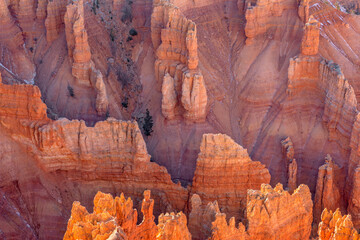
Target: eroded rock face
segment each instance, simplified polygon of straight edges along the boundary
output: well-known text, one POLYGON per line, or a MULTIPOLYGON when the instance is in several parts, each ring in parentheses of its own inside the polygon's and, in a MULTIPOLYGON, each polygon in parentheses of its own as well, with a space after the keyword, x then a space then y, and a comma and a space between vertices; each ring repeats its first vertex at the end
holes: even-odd
POLYGON ((69 57, 72 58, 72 74, 80 83, 88 85, 90 84, 91 65, 92 65, 90 47, 88 41, 88 36, 87 32, 85 28, 84 17, 84 11, 83 0, 75 1, 75 4, 68 4, 65 16, 65 22, 66 36, 68 48, 69 57))
POLYGON ((287 187, 290 193, 294 193, 293 192, 297 187, 297 163, 295 159, 294 158, 294 148, 293 143, 290 138, 291 137, 287 137, 287 138, 281 141, 282 149, 283 149, 283 153, 285 156, 286 165, 288 169, 288 183, 287 187))
POLYGON ((64 17, 66 10, 67 1, 65 0, 52 0, 54 1, 49 1, 47 5, 47 16, 45 21, 46 33, 46 38, 48 43, 51 43, 59 37, 60 31, 64 22, 64 17))
POLYGON ((211 223, 216 220, 216 215, 220 213, 219 207, 217 201, 206 203, 208 204, 203 204, 201 199, 199 195, 193 194, 190 200, 191 207, 191 211, 189 215, 189 222, 188 226, 194 240, 208 239, 211 235, 212 228, 211 223))
POLYGON ((304 35, 302 40, 301 49, 301 53, 308 56, 317 55, 319 50, 320 23, 312 16, 310 16, 309 21, 305 24, 304 35))
POLYGON ((246 149, 234 142, 231 138, 226 135, 220 134, 205 134, 203 136, 192 186, 191 192, 198 194, 205 203, 212 202, 216 200, 218 201, 221 211, 225 213, 229 216, 233 216, 240 220, 246 207, 246 197, 247 189, 259 189, 262 183, 270 183, 270 175, 267 169, 259 162, 252 161, 249 156, 246 149))
POLYGON ((159 219, 159 224, 155 225, 153 212, 154 200, 150 198, 150 190, 144 191, 144 197, 141 208, 143 219, 141 223, 137 226, 137 210, 133 208, 133 201, 129 198, 125 200, 124 193, 114 199, 111 194, 105 194, 99 191, 94 198, 94 206, 93 213, 89 214, 85 208, 78 202, 74 202, 72 207, 71 216, 68 222, 67 230, 63 240, 90 239, 107 239, 130 240, 191 240, 191 235, 187 228, 187 223, 186 216, 181 212, 177 214, 173 213, 160 214, 159 219))
POLYGON ((245 230, 245 226, 240 222, 238 227, 235 226, 235 219, 234 217, 230 218, 229 223, 228 225, 226 218, 226 214, 220 213, 216 215, 216 219, 215 220, 212 224, 212 234, 209 240, 215 240, 232 239, 243 240, 250 239, 247 234, 245 230))
POLYGON ((81 206, 79 202, 74 202, 64 239, 74 240, 77 239, 155 239, 157 232, 157 228, 154 222, 153 210, 154 200, 150 199, 150 191, 145 191, 141 209, 143 214, 143 221, 137 226, 137 213, 136 209, 133 209, 133 202, 129 197, 127 201, 122 193, 120 197, 113 198, 110 194, 105 194, 101 192, 98 192, 94 199, 94 210, 92 214, 88 213, 85 207, 81 206))
POLYGON ((334 213, 330 210, 330 211, 325 208, 321 215, 321 221, 319 225, 318 232, 319 240, 351 240, 349 239, 355 240, 359 239, 359 235, 353 225, 351 215, 345 215, 343 216, 338 208, 334 213))
POLYGON ((159 217, 158 232, 156 236, 156 239, 167 240, 192 240, 191 235, 187 227, 187 220, 186 215, 181 212, 177 214, 176 214, 172 212, 172 213, 161 214, 159 217))
POLYGON ((247 198, 247 208, 246 215, 248 223, 247 231, 251 238, 252 239, 309 239, 311 232, 311 226, 313 218, 312 213, 313 204, 311 198, 311 194, 309 188, 305 185, 301 185, 296 189, 292 195, 288 192, 283 190, 282 184, 278 184, 274 189, 269 185, 263 184, 260 190, 249 190, 247 198), (292 228, 288 226, 296 226, 296 228, 292 228))
POLYGON ((181 115, 187 120, 193 122, 202 122, 206 119, 207 97, 207 93, 203 76, 198 66, 197 39, 197 32, 195 23, 185 17, 178 8, 173 5, 167 0, 159 0, 153 2, 153 12, 151 18, 151 35, 154 48, 156 51, 155 73, 159 86, 161 86, 163 96, 162 109, 164 117, 170 120, 181 115))
POLYGON ((317 183, 315 196, 314 207, 314 219, 315 223, 320 222, 321 213, 324 208, 328 209, 331 211, 335 211, 337 208, 342 207, 342 195, 340 192, 340 188, 339 184, 340 182, 339 177, 340 171, 339 167, 335 164, 330 155, 325 158, 325 164, 320 167, 319 170, 317 183))
POLYGON ((284 10, 295 7, 295 1, 287 0, 259 0, 255 1, 251 0, 247 0, 245 4, 246 4, 246 13, 245 15, 246 19, 245 34, 247 38, 246 43, 251 44, 256 36, 261 35, 265 33, 270 29, 279 24, 276 20, 276 16, 277 17, 281 16, 284 10))

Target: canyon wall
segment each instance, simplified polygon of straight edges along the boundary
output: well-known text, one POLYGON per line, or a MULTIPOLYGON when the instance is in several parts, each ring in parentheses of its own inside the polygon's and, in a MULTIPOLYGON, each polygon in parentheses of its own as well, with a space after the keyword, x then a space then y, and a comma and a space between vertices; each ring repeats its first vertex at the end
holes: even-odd
POLYGON ((190 121, 201 122, 205 121, 207 109, 207 93, 204 78, 198 66, 199 62, 197 50, 197 33, 196 24, 192 21, 187 19, 176 6, 172 5, 168 0, 158 0, 153 2, 153 12, 151 18, 151 36, 157 59, 155 62, 155 73, 158 85, 162 92, 162 112, 165 118, 171 120, 179 115, 190 121))
POLYGON ((261 183, 270 183, 270 175, 267 169, 259 162, 252 161, 249 156, 246 149, 236 143, 228 136, 220 134, 204 134, 202 140, 195 173, 191 189, 191 192, 198 194, 205 204, 217 200, 222 211, 229 216, 233 216, 237 219, 242 219, 244 215, 244 211, 246 207, 246 194, 248 189, 260 189, 261 183))

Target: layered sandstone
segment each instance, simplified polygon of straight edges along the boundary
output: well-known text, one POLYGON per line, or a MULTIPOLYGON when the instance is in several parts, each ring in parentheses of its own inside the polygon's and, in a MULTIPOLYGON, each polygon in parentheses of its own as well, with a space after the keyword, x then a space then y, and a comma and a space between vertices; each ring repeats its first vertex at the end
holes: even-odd
POLYGON ((90 47, 88 41, 88 36, 87 32, 85 28, 84 17, 84 10, 83 1, 79 0, 74 4, 69 4, 66 9, 65 18, 65 23, 66 35, 69 57, 72 58, 72 74, 78 81, 81 84, 89 85, 90 83, 91 65, 92 67, 91 54, 90 47))
POLYGON ((351 240, 356 240, 360 238, 358 233, 353 224, 352 221, 351 215, 344 215, 343 217, 341 213, 338 208, 334 213, 330 210, 330 211, 325 208, 321 215, 321 221, 319 225, 318 232, 319 240, 332 240, 341 239, 348 240, 353 239, 351 240))
POLYGON ((178 8, 173 5, 167 0, 158 0, 153 2, 153 12, 151 18, 151 34, 153 46, 156 51, 155 74, 159 85, 162 91, 162 112, 165 118, 171 120, 180 115, 192 122, 200 122, 204 121, 206 117, 207 100, 207 93, 204 78, 198 66, 197 39, 197 31, 195 23, 185 17, 178 8))
POLYGON ((16 25, 14 20, 10 13, 8 8, 7 1, 5 0, 1 0, 0 3, 0 22, 1 26, 0 37, 0 41, 1 43, 5 43, 11 47, 11 48, 15 48, 20 46, 24 44, 24 43, 21 31, 17 25, 16 25))
POLYGON ((91 82, 95 89, 96 93, 96 107, 95 105, 96 110, 99 115, 106 115, 108 112, 109 103, 106 88, 103 77, 102 73, 98 70, 96 70, 93 66, 91 69, 91 82))
POLYGON ((255 38, 259 35, 265 34, 268 30, 272 28, 278 24, 277 17, 279 17, 283 14, 284 10, 294 7, 294 1, 288 0, 258 0, 256 1, 248 0, 244 3, 246 4, 246 11, 245 15, 246 21, 245 30, 245 34, 247 38, 246 43, 251 44, 255 38))
POLYGON ((206 239, 210 237, 212 233, 212 224, 216 219, 217 214, 221 214, 219 208, 217 201, 206 203, 208 204, 203 204, 201 199, 199 195, 193 194, 190 200, 191 207, 191 211, 189 215, 189 221, 188 226, 190 231, 192 235, 192 239, 197 240, 206 239))
POLYGON ((243 212, 246 207, 246 194, 248 189, 260 189, 261 183, 270 183, 270 174, 263 164, 251 160, 246 149, 236 143, 229 137, 223 134, 204 134, 202 140, 198 157, 197 164, 193 181, 191 192, 199 195, 205 204, 217 200, 219 204, 221 211, 225 213, 229 216, 233 216, 240 220, 243 216, 243 212))
POLYGON ((348 151, 350 142, 351 131, 357 111, 356 108, 357 102, 354 90, 345 77, 338 65, 330 61, 325 60, 318 55, 319 31, 319 24, 314 18, 310 17, 309 21, 305 26, 305 32, 302 43, 301 54, 294 58, 290 59, 290 65, 288 71, 288 83, 287 94, 295 101, 301 97, 305 97, 309 98, 314 106, 318 108, 323 109, 322 120, 325 124, 329 133, 328 141, 336 141, 344 151, 348 151))
POLYGON ((191 240, 192 238, 190 233, 187 227, 187 220, 186 215, 181 212, 176 214, 172 212, 172 213, 161 214, 159 217, 158 224, 158 232, 156 236, 156 239, 161 240, 191 240))
POLYGON ((74 240, 77 239, 155 239, 157 232, 157 228, 154 222, 153 210, 154 200, 150 199, 150 191, 145 191, 141 209, 143 216, 143 221, 137 226, 137 213, 136 209, 133 209, 133 202, 129 197, 126 201, 123 194, 119 197, 114 198, 109 194, 98 192, 94 199, 94 210, 92 214, 88 213, 85 207, 81 206, 79 202, 74 202, 66 233, 65 234, 64 239, 74 240))
POLYGON ((298 9, 298 14, 302 21, 306 24, 310 16, 309 10, 310 4, 310 0, 300 0, 299 6, 298 9))
POLYGON ((48 43, 51 43, 58 38, 64 22, 64 17, 66 10, 67 1, 59 0, 52 0, 54 1, 49 1, 47 5, 47 16, 45 21, 46 33, 46 38, 48 43))
POLYGON ((317 55, 319 50, 319 45, 320 27, 320 23, 312 16, 311 16, 306 24, 305 23, 304 35, 302 39, 301 49, 301 53, 308 56, 317 55))
POLYGON ((243 240, 250 239, 247 234, 245 230, 245 226, 240 222, 237 228, 235 222, 235 217, 230 218, 229 223, 227 223, 226 216, 226 214, 220 213, 216 215, 216 218, 214 222, 212 222, 212 234, 209 240, 221 240, 230 239, 243 240))
POLYGON ((291 194, 283 189, 282 185, 278 184, 274 189, 269 185, 263 184, 260 190, 248 190, 246 215, 248 223, 247 232, 250 235, 251 239, 309 239, 311 232, 311 226, 313 218, 312 213, 313 204, 311 198, 311 194, 309 188, 305 185, 301 185, 291 194), (297 226, 293 228, 288 226, 297 226))
POLYGON ((106 121, 99 122, 93 127, 87 127, 84 121, 75 120, 71 121, 64 118, 54 121, 49 120, 46 115, 46 106, 41 100, 41 94, 36 86, 26 85, 10 85, 0 84, 0 105, 1 125, 20 143, 36 156, 36 161, 43 171, 47 173, 62 173, 70 181, 85 181, 89 182, 100 181, 111 181, 123 192, 132 196, 139 196, 144 188, 152 188, 155 197, 160 203, 162 207, 168 211, 182 210, 184 208, 188 192, 178 184, 174 184, 166 169, 150 161, 150 156, 147 152, 146 145, 136 122, 121 121, 111 118, 106 121))
POLYGON ((347 211, 352 217, 355 228, 360 226, 360 167, 358 166, 354 169, 349 168, 349 174, 348 187, 350 190, 349 198, 348 207, 347 211))
POLYGON ((281 141, 283 152, 285 156, 286 165, 288 169, 288 178, 287 189, 288 187, 290 193, 292 193, 297 187, 297 163, 295 159, 294 158, 294 148, 293 143, 290 138, 291 137, 287 137, 287 138, 281 141))
POLYGON ((141 223, 137 226, 137 219, 138 217, 137 210, 133 208, 133 202, 130 198, 126 199, 122 193, 119 197, 114 198, 109 194, 105 194, 99 191, 94 198, 94 208, 93 213, 89 214, 85 208, 78 202, 74 202, 64 239, 68 240, 77 239, 114 239, 143 240, 147 239, 151 240, 155 239, 160 240, 191 240, 191 235, 187 228, 187 220, 185 215, 181 212, 177 214, 173 213, 160 214, 159 218, 158 225, 155 224, 153 212, 154 200, 150 198, 150 190, 144 191, 144 197, 141 208, 143 219, 141 223))
POLYGON ((339 167, 335 164, 330 155, 325 158, 325 164, 319 168, 315 197, 314 204, 314 219, 315 223, 320 222, 321 213, 324 208, 331 210, 329 211, 334 211, 342 205, 342 195, 340 191, 339 181, 339 177, 340 171, 339 167))

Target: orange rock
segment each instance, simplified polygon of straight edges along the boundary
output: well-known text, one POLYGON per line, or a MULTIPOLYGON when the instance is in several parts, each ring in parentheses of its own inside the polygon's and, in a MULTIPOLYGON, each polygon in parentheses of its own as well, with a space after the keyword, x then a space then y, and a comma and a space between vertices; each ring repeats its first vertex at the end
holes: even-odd
POLYGON ((88 37, 87 32, 85 28, 84 17, 84 11, 83 0, 79 0, 74 4, 68 4, 65 16, 65 22, 66 36, 68 48, 69 56, 73 60, 72 67, 72 75, 77 79, 80 84, 90 85, 90 81, 91 67, 92 65, 90 47, 88 41, 88 37))
POLYGON ((202 201, 198 194, 193 194, 190 200, 191 207, 191 211, 189 215, 189 224, 188 222, 189 229, 192 235, 192 239, 197 240, 208 239, 211 235, 211 223, 216 220, 216 215, 220 213, 219 207, 217 201, 206 203, 208 204, 202 204, 202 201))
POLYGON ((308 21, 305 25, 304 35, 302 40, 301 51, 302 54, 310 56, 317 55, 319 51, 319 45, 320 27, 320 23, 312 16, 311 15, 308 21))
POLYGON ((311 198, 311 194, 309 188, 305 185, 301 185, 296 189, 292 195, 283 190, 282 184, 278 184, 274 189, 269 185, 263 184, 260 190, 248 190, 246 215, 248 223, 247 232, 250 236, 250 239, 309 239, 311 232, 311 226, 313 218, 312 213, 313 204, 311 198))
POLYGON ((294 147, 290 137, 287 137, 287 138, 281 141, 283 152, 286 158, 286 163, 288 170, 288 184, 287 186, 290 193, 294 193, 293 192, 297 187, 297 163, 295 159, 294 158, 294 147))
POLYGON ((155 73, 157 80, 162 87, 163 97, 162 111, 164 116, 169 119, 174 119, 175 116, 184 112, 184 118, 189 121, 194 122, 202 122, 206 119, 207 93, 203 76, 198 67, 197 36, 196 24, 184 16, 181 11, 167 0, 153 1, 153 12, 151 18, 151 35, 154 48, 156 51, 155 73), (176 96, 181 100, 181 102, 176 100, 176 96), (173 84, 175 88, 175 94, 173 90, 173 84), (169 75, 173 80, 166 76, 169 75), (181 108, 178 111, 177 107, 181 108))
POLYGON ((156 238, 158 240, 192 240, 191 235, 187 227, 187 220, 186 215, 185 215, 181 212, 177 214, 173 213, 160 214, 159 218, 158 231, 156 238))
POLYGON ((185 119, 196 122, 197 121, 205 121, 206 115, 207 98, 207 94, 204 80, 202 75, 194 74, 193 76, 191 73, 185 72, 183 77, 182 94, 181 101, 183 106, 186 111, 184 115, 185 119))
POLYGON ((310 16, 309 9, 310 0, 300 0, 298 11, 298 14, 299 16, 305 24, 306 24, 309 19, 310 16))
POLYGON ((319 237, 319 240, 356 240, 360 239, 360 237, 358 233, 354 227, 352 222, 351 215, 346 215, 342 216, 340 210, 338 209, 333 213, 331 210, 329 211, 325 208, 321 215, 321 221, 319 225, 318 233, 319 237))
POLYGON ((204 134, 202 140, 193 182, 191 192, 198 194, 205 203, 212 202, 217 200, 221 210, 229 216, 233 216, 240 220, 243 216, 243 212, 246 207, 246 194, 248 189, 260 189, 261 183, 270 183, 270 174, 263 164, 251 160, 246 149, 234 142, 231 138, 226 135, 220 134, 204 134))
POLYGON ((325 159, 325 164, 320 167, 319 170, 317 183, 314 204, 314 222, 319 224, 320 220, 322 209, 329 209, 330 211, 334 211, 341 206, 342 202, 339 184, 339 178, 335 176, 339 173, 339 168, 334 162, 329 154, 325 159))
POLYGON ((92 75, 91 73, 91 78, 95 78, 95 80, 91 80, 92 84, 94 82, 96 83, 94 84, 97 95, 96 98, 96 109, 99 115, 106 115, 108 111, 108 108, 109 104, 106 89, 104 82, 102 73, 98 70, 96 70, 93 66, 91 69, 92 75))
POLYGON ((46 33, 47 42, 50 43, 57 39, 59 35, 63 22, 64 16, 66 11, 66 7, 67 1, 59 0, 52 0, 54 1, 49 1, 47 7, 47 16, 45 21, 46 33))
POLYGON ((81 206, 79 202, 74 202, 64 239, 65 240, 79 239, 100 240, 104 239, 153 240, 190 240, 191 236, 186 225, 187 223, 186 216, 181 212, 177 214, 173 213, 169 214, 161 214, 159 217, 159 223, 156 227, 153 214, 154 200, 150 198, 150 190, 144 191, 144 198, 142 205, 143 221, 137 226, 137 211, 133 207, 132 199, 125 200, 123 193, 120 197, 113 198, 110 194, 105 194, 101 192, 97 193, 94 199, 94 210, 91 215, 86 211, 85 207, 81 206))
POLYGON ((349 167, 349 171, 351 171, 351 175, 350 180, 347 186, 351 189, 350 196, 348 204, 348 210, 347 208, 348 213, 352 216, 354 225, 356 227, 360 226, 360 187, 359 189, 360 183, 360 167, 356 167, 356 169, 352 170, 349 167))
POLYGON ((245 31, 246 38, 247 36, 246 44, 251 44, 253 39, 257 36, 265 33, 275 25, 276 27, 276 17, 281 16, 284 10, 290 8, 294 7, 293 2, 285 0, 259 0, 255 2, 253 1, 247 1, 246 11, 245 16, 246 20, 245 31))
POLYGON ((220 213, 216 215, 216 219, 212 224, 212 234, 209 240, 218 240, 231 239, 244 240, 249 239, 247 235, 245 230, 245 226, 240 222, 238 228, 235 225, 235 218, 233 217, 229 220, 229 224, 227 224, 226 218, 226 214, 220 213))
POLYGON ((6 43, 6 44, 11 46, 11 48, 15 48, 23 45, 24 43, 21 31, 17 25, 16 25, 14 20, 11 15, 8 8, 7 1, 5 0, 1 0, 0 3, 0 23, 1 27, 0 36, 0 41, 6 43))
POLYGON ((168 72, 164 77, 162 85, 162 107, 161 107, 164 117, 171 120, 175 117, 175 108, 177 104, 177 98, 175 88, 175 84, 174 80, 170 75, 168 72))

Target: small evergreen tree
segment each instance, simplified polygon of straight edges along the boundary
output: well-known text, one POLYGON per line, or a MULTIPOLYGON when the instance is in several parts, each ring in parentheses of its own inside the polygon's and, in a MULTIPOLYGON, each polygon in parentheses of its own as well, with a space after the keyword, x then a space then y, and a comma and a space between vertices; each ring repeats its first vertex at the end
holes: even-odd
POLYGON ((144 133, 146 136, 151 136, 151 134, 153 131, 152 126, 153 128, 153 120, 148 109, 146 109, 146 115, 144 119, 144 123, 143 127, 144 133))

